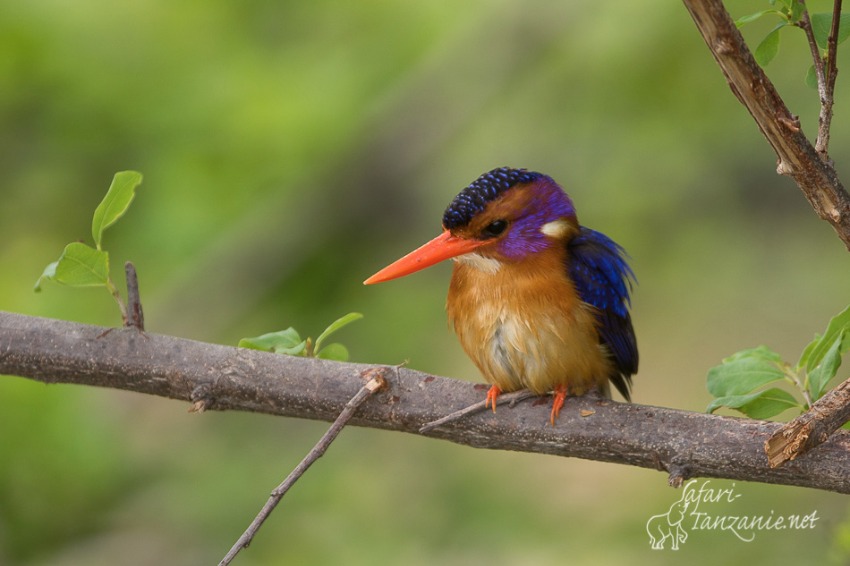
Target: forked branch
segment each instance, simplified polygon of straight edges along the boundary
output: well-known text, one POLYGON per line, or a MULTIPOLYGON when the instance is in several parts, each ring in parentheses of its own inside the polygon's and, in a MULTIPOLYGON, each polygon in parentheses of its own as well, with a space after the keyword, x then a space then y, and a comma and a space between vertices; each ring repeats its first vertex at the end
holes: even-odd
MULTIPOLYGON (((847 248, 850 249, 850 195, 846 192, 829 160, 823 159, 804 134, 798 118, 790 112, 768 77, 757 63, 721 0, 683 0, 694 21, 733 92, 750 113, 778 157, 777 172, 793 178, 819 216, 831 224, 847 248)), ((835 79, 836 69, 824 72, 827 84, 835 79)), ((823 152, 828 144, 828 133, 823 139, 823 152)), ((828 120, 822 126, 828 128, 828 120)), ((831 59, 834 67, 835 54, 831 59)))

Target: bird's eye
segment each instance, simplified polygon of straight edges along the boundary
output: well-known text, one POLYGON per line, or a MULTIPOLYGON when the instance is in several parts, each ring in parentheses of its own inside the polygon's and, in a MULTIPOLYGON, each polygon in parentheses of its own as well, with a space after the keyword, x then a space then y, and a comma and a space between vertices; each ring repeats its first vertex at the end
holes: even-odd
POLYGON ((486 238, 493 238, 498 236, 506 230, 508 226, 508 221, 499 219, 501 220, 495 220, 483 228, 482 233, 486 238))

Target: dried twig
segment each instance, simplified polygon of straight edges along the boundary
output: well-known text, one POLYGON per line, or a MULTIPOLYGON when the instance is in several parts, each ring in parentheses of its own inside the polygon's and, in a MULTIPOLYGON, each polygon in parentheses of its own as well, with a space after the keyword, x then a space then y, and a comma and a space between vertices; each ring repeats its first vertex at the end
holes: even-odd
POLYGON ((346 405, 338 417, 309 453, 287 477, 284 481, 272 491, 268 500, 254 520, 221 561, 218 566, 227 566, 241 550, 250 544, 259 529, 287 492, 315 461, 320 458, 352 417, 361 404, 375 393, 386 386, 386 381, 382 374, 383 368, 364 371, 364 377, 370 377, 369 381, 364 385, 346 405))

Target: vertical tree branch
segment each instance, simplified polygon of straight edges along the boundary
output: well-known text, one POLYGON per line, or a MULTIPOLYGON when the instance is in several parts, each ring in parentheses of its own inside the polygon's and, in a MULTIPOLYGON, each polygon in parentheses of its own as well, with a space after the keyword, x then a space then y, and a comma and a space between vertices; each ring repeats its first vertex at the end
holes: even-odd
POLYGON ((771 82, 756 61, 720 0, 683 0, 695 23, 734 93, 751 114, 763 134, 778 156, 777 171, 794 179, 819 217, 831 224, 846 247, 850 250, 850 197, 842 185, 832 165, 822 159, 802 131, 798 118, 791 114, 771 82))

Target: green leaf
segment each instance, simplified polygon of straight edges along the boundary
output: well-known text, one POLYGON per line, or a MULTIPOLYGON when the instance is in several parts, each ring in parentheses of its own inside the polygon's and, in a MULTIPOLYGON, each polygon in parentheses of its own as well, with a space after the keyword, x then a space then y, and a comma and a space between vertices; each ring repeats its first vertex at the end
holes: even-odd
POLYGON ((732 362, 745 359, 755 358, 774 362, 778 364, 784 363, 781 355, 764 345, 760 345, 760 346, 753 348, 740 351, 733 354, 723 360, 724 363, 732 362))
POLYGON ((839 350, 839 355, 850 349, 850 305, 841 312, 833 317, 829 322, 825 332, 822 336, 816 334, 814 340, 806 346, 797 365, 798 368, 806 368, 807 372, 811 373, 814 368, 818 366, 832 345, 838 335, 843 333, 844 337, 839 350))
POLYGON ((59 283, 78 287, 106 285, 108 280, 109 266, 108 253, 78 242, 74 242, 67 245, 59 259, 55 264, 48 265, 39 281, 43 278, 49 278, 59 283))
POLYGON ((741 17, 735 20, 735 26, 739 28, 748 23, 755 21, 765 15, 769 13, 773 13, 777 14, 782 15, 781 12, 774 9, 768 9, 741 17))
MULTIPOLYGON (((810 16, 813 35, 819 48, 823 50, 827 50, 828 37, 831 30, 832 20, 832 13, 817 13, 810 16)), ((837 43, 840 44, 850 36, 850 13, 842 13, 839 20, 839 27, 837 43)))
POLYGON ((789 409, 795 409, 802 410, 802 406, 789 392, 776 388, 772 388, 765 391, 760 392, 753 400, 742 405, 737 409, 751 418, 756 419, 768 419, 781 413, 789 409))
POLYGON ((726 407, 737 410, 754 419, 766 419, 777 415, 790 408, 801 407, 795 398, 786 391, 776 388, 764 390, 746 395, 729 396, 716 399, 708 406, 707 412, 711 413, 722 407, 726 407))
POLYGON ((294 355, 303 355, 306 349, 306 340, 302 340, 299 334, 294 328, 291 327, 284 330, 269 333, 254 337, 240 339, 238 346, 240 347, 266 351, 294 355))
POLYGON ((814 65, 811 65, 808 70, 805 77, 804 81, 807 86, 813 89, 818 89, 818 83, 817 74, 814 65))
POLYGON ((739 352, 723 360, 722 364, 710 369, 707 378, 707 387, 712 396, 719 398, 747 394, 764 385, 784 378, 785 374, 782 368, 783 363, 780 356, 765 346, 759 347, 739 352))
POLYGON ((322 343, 327 337, 349 324, 364 317, 361 313, 353 312, 341 317, 332 323, 320 334, 315 343, 315 351, 319 351, 322 343))
POLYGON ((123 171, 115 174, 107 193, 94 212, 92 223, 92 233, 97 249, 101 249, 102 235, 104 231, 124 215, 135 195, 135 189, 142 183, 142 175, 134 171, 123 171))
POLYGON ((850 13, 842 13, 839 20, 839 29, 837 37, 837 44, 841 44, 850 37, 850 13))
POLYGON ((842 344, 847 332, 841 332, 835 339, 819 365, 809 373, 809 388, 813 402, 821 397, 827 384, 836 374, 841 363, 841 352, 842 344))
POLYGON ((322 359, 340 361, 348 361, 349 357, 349 351, 345 346, 339 343, 332 343, 319 350, 315 357, 322 359))
POLYGON ((786 22, 781 22, 763 39, 754 52, 754 56, 758 64, 764 67, 768 65, 778 53, 780 36, 779 35, 779 30, 789 24, 786 22))
POLYGON ((282 346, 275 347, 273 351, 278 354, 290 355, 295 356, 305 356, 307 352, 307 339, 299 343, 294 345, 290 347, 282 346))
POLYGON ((39 292, 43 289, 41 289, 42 282, 46 280, 55 278, 56 267, 58 267, 58 260, 47 265, 44 270, 42 274, 38 279, 35 284, 34 289, 35 292, 39 292))

